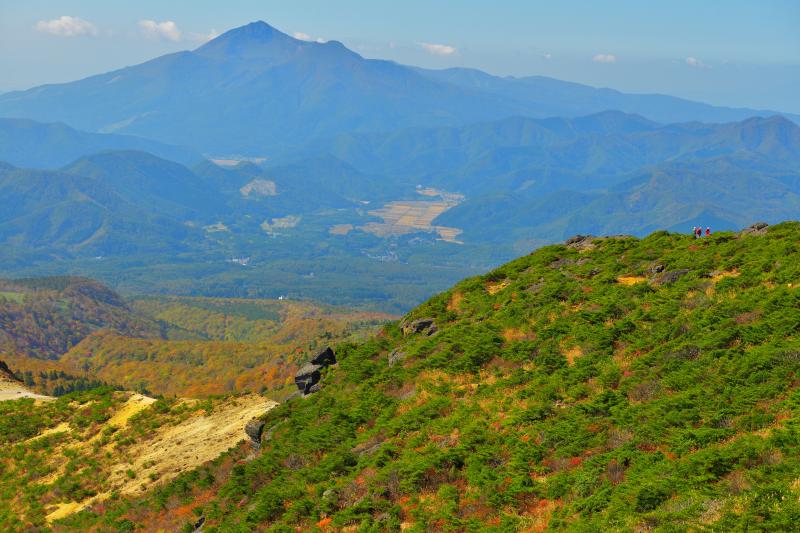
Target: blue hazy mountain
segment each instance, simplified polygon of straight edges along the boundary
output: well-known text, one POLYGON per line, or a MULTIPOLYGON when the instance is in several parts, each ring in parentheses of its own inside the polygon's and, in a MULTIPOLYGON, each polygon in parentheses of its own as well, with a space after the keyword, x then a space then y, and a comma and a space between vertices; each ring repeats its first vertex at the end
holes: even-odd
MULTIPOLYGON (((692 121, 715 122, 739 121, 752 116, 769 116, 777 113, 773 111, 714 106, 677 97, 659 94, 630 94, 608 88, 598 88, 542 76, 508 77, 493 76, 477 69, 459 68, 432 70, 418 68, 417 71, 432 79, 449 83, 465 89, 469 89, 496 96, 509 104, 517 106, 524 110, 523 114, 536 117, 549 116, 575 117, 607 110, 616 110, 645 116, 652 120, 664 123, 672 123, 692 121)), ((800 115, 783 114, 796 121, 800 120, 800 115)))
POLYGON ((365 172, 382 174, 391 179, 436 186, 472 195, 501 190, 515 191, 520 194, 535 195, 557 188, 604 189, 627 179, 628 173, 648 166, 676 160, 699 161, 718 156, 739 154, 762 157, 750 168, 755 172, 772 165, 793 168, 800 166, 800 127, 783 117, 751 118, 738 122, 720 124, 688 123, 661 125, 639 116, 615 111, 608 111, 583 117, 538 119, 519 117, 455 127, 409 129, 383 134, 342 134, 330 139, 314 142, 291 156, 300 160, 325 152, 365 172))
POLYGON ((661 125, 637 115, 608 111, 584 117, 536 119, 517 117, 464 126, 405 130, 384 134, 342 134, 329 140, 314 142, 293 156, 301 160, 324 152, 368 174, 382 175, 385 182, 417 183, 465 194, 468 200, 437 218, 436 224, 463 228, 466 240, 505 244, 535 240, 551 242, 576 233, 646 233, 659 228, 684 228, 699 218, 720 228, 734 229, 760 218, 776 221, 795 217, 800 205, 800 126, 782 117, 750 118, 739 122, 719 124, 689 123, 661 125))
POLYGON ((335 41, 324 43, 299 41, 259 21, 227 32, 193 51, 169 54, 144 63, 69 83, 50 85, 0 95, 0 116, 28 118, 41 121, 60 121, 87 131, 133 134, 193 148, 211 154, 272 155, 315 139, 345 132, 384 132, 401 128, 458 125, 504 118, 516 115, 538 117, 559 115, 573 117, 613 108, 631 112, 659 121, 729 121, 770 112, 723 108, 660 95, 632 95, 544 78, 498 78, 478 71, 459 69, 433 71, 404 66, 388 61, 365 59, 335 41))
POLYGON ((741 227, 759 218, 774 221, 795 217, 800 208, 800 127, 782 117, 754 118, 726 124, 689 123, 662 125, 639 116, 613 111, 575 118, 532 119, 516 117, 459 127, 415 128, 384 134, 343 134, 313 143, 284 161, 265 166, 244 162, 226 169, 205 161, 191 168, 141 151, 107 151, 86 155, 56 171, 21 169, 6 164, 0 174, 0 197, 5 207, 0 218, 0 242, 23 254, 46 249, 68 255, 85 252, 109 254, 143 250, 205 250, 213 242, 248 243, 248 248, 257 249, 264 237, 264 220, 306 217, 296 235, 301 245, 330 240, 327 228, 336 223, 364 224, 363 207, 414 198, 416 183, 466 195, 466 200, 439 216, 434 224, 464 229, 463 240, 469 244, 515 246, 530 242, 551 242, 576 233, 646 233, 658 228, 690 228, 693 222, 714 225, 716 229, 741 227), (215 233, 200 231, 207 224, 221 229, 215 233))
POLYGON ((0 256, 7 262, 38 258, 48 260, 72 256, 115 255, 153 253, 173 254, 188 249, 187 239, 194 237, 191 241, 195 248, 202 245, 202 232, 198 226, 224 215, 229 209, 220 199, 217 190, 180 164, 162 159, 148 153, 135 151, 108 151, 83 157, 58 170, 30 169, 17 168, 7 163, 0 164, 0 195, 3 205, 0 215, 0 240, 4 251, 0 256))
POLYGON ((3 208, 0 212, 0 242, 4 251, 0 254, 4 266, 17 265, 23 267, 40 261, 49 262, 75 256, 114 255, 154 253, 177 253, 184 249, 181 243, 193 231, 176 219, 137 203, 130 202, 107 185, 95 179, 55 170, 19 169, 4 164, 0 169, 0 196, 3 200, 3 208))
POLYGON ((165 144, 135 136, 125 135, 91 133, 74 129, 62 123, 41 123, 25 119, 16 119, 0 118, 0 161, 5 161, 19 167, 44 168, 56 168, 67 164, 82 156, 106 150, 134 150, 148 152, 159 157, 188 165, 199 163, 203 158, 199 153, 187 148, 165 144))

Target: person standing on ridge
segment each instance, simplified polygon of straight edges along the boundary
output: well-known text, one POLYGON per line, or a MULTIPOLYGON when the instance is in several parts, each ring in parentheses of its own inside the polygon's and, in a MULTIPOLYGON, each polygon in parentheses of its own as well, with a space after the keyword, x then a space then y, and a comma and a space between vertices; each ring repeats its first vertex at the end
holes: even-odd
POLYGON ((697 234, 696 236, 696 231, 697 227, 695 226, 693 226, 692 231, 692 235, 696 238, 697 234))
POLYGON ((706 236, 710 236, 711 234, 711 232, 710 227, 706 227, 705 234, 706 236))

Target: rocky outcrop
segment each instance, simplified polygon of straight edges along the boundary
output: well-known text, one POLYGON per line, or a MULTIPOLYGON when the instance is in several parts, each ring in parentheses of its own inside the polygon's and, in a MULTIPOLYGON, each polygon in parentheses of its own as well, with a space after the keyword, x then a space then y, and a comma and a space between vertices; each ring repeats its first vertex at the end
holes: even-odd
POLYGON ((432 318, 421 318, 423 319, 418 319, 411 322, 405 322, 401 325, 401 329, 404 336, 408 336, 412 334, 421 334, 423 333, 430 336, 437 332, 438 328, 432 318))
POLYGON ((581 249, 589 248, 593 246, 592 241, 596 238, 591 235, 576 235, 569 238, 563 243, 568 247, 572 248, 581 249))
POLYGON ((258 418, 252 418, 245 426, 245 432, 255 445, 260 445, 263 429, 265 425, 264 421, 258 418))
POLYGON ((309 361, 312 364, 323 366, 327 366, 336 364, 337 362, 334 351, 329 347, 309 361))
POLYGON ((739 236, 758 236, 765 235, 767 231, 769 225, 764 222, 757 222, 739 232, 739 236))
POLYGON ((552 262, 549 266, 550 268, 559 270, 564 267, 575 264, 577 262, 571 258, 559 258, 552 262))
POLYGON ((578 244, 587 240, 591 240, 595 237, 591 235, 582 235, 578 234, 565 240, 565 245, 569 246, 578 244))
POLYGON ((14 374, 7 365, 4 361, 0 361, 0 380, 3 380, 11 382, 21 382, 14 374))
POLYGON ((673 283, 685 275, 689 273, 689 269, 681 269, 677 270, 665 272, 652 281, 656 285, 664 285, 673 283))
POLYGON ((633 238, 632 236, 623 234, 613 235, 601 237, 597 237, 592 235, 576 235, 567 239, 564 243, 566 247, 582 250, 592 249, 595 245, 595 241, 600 240, 625 239, 633 238))
POLYGON ((299 391, 304 395, 311 394, 320 390, 321 370, 337 363, 334 351, 329 347, 302 366, 297 372, 295 376, 295 383, 299 391))
POLYGON ((320 365, 316 365, 312 363, 306 363, 298 370, 295 376, 295 382, 299 390, 305 394, 309 393, 312 386, 318 383, 321 377, 320 369, 324 368, 320 365))

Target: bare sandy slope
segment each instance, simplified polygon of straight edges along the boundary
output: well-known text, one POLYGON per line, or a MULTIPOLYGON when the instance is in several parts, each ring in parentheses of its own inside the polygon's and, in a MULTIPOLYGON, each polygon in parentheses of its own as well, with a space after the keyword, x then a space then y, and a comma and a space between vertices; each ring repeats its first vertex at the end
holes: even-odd
POLYGON ((148 480, 156 478, 160 481, 171 479, 182 472, 213 459, 245 439, 244 426, 251 419, 262 414, 278 404, 257 395, 250 395, 228 399, 224 404, 214 406, 212 412, 188 419, 176 425, 160 429, 152 438, 138 443, 128 451, 128 455, 133 459, 132 463, 117 464, 110 474, 111 483, 121 494, 133 494, 143 492, 152 486, 148 480), (130 469, 136 473, 136 478, 132 479, 125 473, 130 469))
POLYGON ((18 381, 7 376, 2 372, 0 372, 0 401, 12 400, 24 398, 32 398, 40 400, 52 400, 53 397, 38 394, 30 390, 23 384, 18 381))
MULTIPOLYGON (((182 473, 214 459, 247 438, 243 428, 249 420, 264 413, 278 404, 256 394, 227 398, 213 405, 211 412, 197 411, 188 418, 176 424, 163 426, 125 450, 124 455, 115 454, 114 443, 108 444, 103 448, 114 458, 112 464, 105 466, 102 475, 107 476, 106 490, 84 501, 56 503, 49 511, 48 522, 70 515, 105 499, 113 492, 133 495, 142 493, 182 473)), ((104 425, 123 428, 134 415, 149 407, 156 400, 136 393, 129 393, 128 398, 104 425)), ((101 434, 102 430, 93 437, 78 445, 91 447, 101 434)), ((197 402, 188 398, 186 402, 197 402)))

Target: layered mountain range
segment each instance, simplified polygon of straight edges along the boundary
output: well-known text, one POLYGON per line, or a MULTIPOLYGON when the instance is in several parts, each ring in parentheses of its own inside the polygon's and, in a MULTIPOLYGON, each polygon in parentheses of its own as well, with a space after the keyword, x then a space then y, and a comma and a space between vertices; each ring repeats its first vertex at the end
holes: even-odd
POLYGON ((0 121, 0 196, 7 207, 0 212, 0 268, 8 274, 73 272, 93 275, 131 289, 143 287, 197 294, 273 296, 288 293, 349 304, 371 302, 393 311, 404 310, 429 293, 530 249, 580 233, 642 235, 660 228, 685 231, 696 225, 735 230, 757 220, 773 222, 795 217, 800 207, 800 129, 794 116, 765 111, 722 108, 660 95, 632 95, 539 77, 503 78, 468 69, 434 71, 363 58, 337 42, 317 43, 297 40, 259 21, 230 31, 200 47, 83 80, 0 95, 0 121), (351 282, 354 271, 374 289, 331 290, 351 282), (224 264, 232 259, 249 267, 234 274, 224 264), (420 287, 407 295, 410 279, 420 287), (187 268, 196 271, 187 285, 187 268))
POLYGON ((335 40, 324 43, 300 41, 262 22, 255 22, 229 31, 194 50, 165 55, 148 62, 69 83, 44 86, 0 96, 0 116, 29 118, 41 121, 62 121, 79 129, 140 135, 170 143, 189 146, 213 154, 273 155, 314 138, 345 132, 387 131, 407 127, 459 125, 519 115, 536 117, 584 115, 613 108, 664 122, 695 120, 714 122, 740 120, 753 115, 768 115, 772 112, 717 107, 661 95, 633 95, 540 77, 500 78, 479 71, 462 69, 434 71, 405 66, 389 61, 364 59, 335 40))

